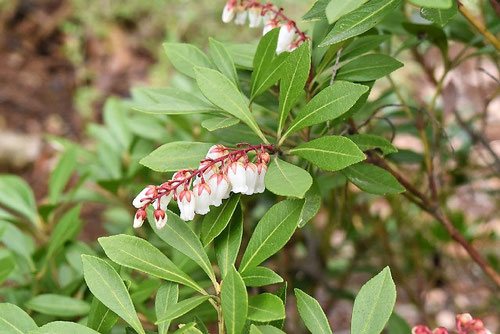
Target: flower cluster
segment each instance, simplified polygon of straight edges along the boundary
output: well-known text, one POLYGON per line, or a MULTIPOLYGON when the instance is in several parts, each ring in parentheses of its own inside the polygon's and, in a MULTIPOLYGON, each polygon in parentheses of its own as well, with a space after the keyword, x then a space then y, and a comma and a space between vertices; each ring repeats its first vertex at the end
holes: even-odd
MULTIPOLYGON (((468 313, 456 315, 456 328, 458 334, 492 334, 489 330, 484 327, 482 320, 474 318, 468 313)), ((412 328, 412 334, 449 334, 449 331, 443 327, 439 327, 432 330, 428 327, 423 325, 419 325, 412 328)))
POLYGON ((241 144, 235 149, 229 148, 222 145, 215 145, 210 148, 205 158, 201 162, 199 168, 195 170, 180 170, 173 175, 172 179, 158 186, 150 185, 143 189, 133 200, 133 206, 138 209, 135 215, 133 224, 134 228, 141 227, 146 218, 146 208, 151 204, 154 209, 154 219, 158 229, 163 228, 167 222, 166 208, 172 199, 177 202, 180 212, 181 219, 188 221, 194 219, 195 214, 205 215, 210 211, 210 206, 220 206, 223 199, 227 199, 231 192, 249 195, 256 193, 261 193, 265 191, 264 179, 270 159, 269 153, 275 149, 272 145, 256 145, 241 144), (247 155, 251 152, 255 152, 254 162, 247 155))
POLYGON ((249 27, 254 28, 263 26, 263 35, 275 28, 280 27, 276 52, 279 54, 285 51, 289 52, 295 50, 302 43, 308 39, 307 35, 298 28, 295 22, 287 17, 283 12, 283 8, 278 8, 271 3, 262 3, 256 0, 243 0, 240 2, 237 0, 228 0, 223 10, 222 17, 222 22, 227 23, 234 21, 238 25, 245 25, 248 17, 249 27))

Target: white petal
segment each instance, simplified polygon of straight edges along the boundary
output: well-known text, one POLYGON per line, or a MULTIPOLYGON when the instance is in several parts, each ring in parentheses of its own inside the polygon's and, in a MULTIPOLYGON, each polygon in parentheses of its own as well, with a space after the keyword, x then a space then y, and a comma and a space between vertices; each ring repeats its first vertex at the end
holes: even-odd
POLYGON ((143 217, 137 217, 137 215, 134 216, 133 227, 135 228, 139 228, 143 225, 144 221, 145 220, 141 218, 143 217))
POLYGON ((249 26, 250 28, 254 28, 259 27, 262 23, 261 9, 250 9, 249 12, 249 26))
POLYGON ((294 39, 295 35, 295 30, 292 26, 288 25, 283 25, 280 29, 278 39, 276 51, 277 55, 285 51, 288 51, 289 48, 294 39))
POLYGON ((229 4, 226 4, 224 7, 222 15, 222 20, 224 23, 228 23, 232 21, 234 19, 235 15, 235 10, 234 6, 230 6, 229 4))
POLYGON ((248 13, 247 10, 242 10, 236 14, 236 16, 235 21, 234 19, 235 24, 240 25, 244 25, 246 22, 247 17, 248 13))
POLYGON ((168 217, 166 213, 165 216, 163 218, 157 219, 155 217, 155 222, 157 229, 161 229, 166 225, 168 217))
POLYGON ((234 165, 229 168, 228 173, 228 178, 231 184, 232 190, 235 193, 245 193, 248 189, 247 185, 246 184, 246 175, 245 170, 243 166, 240 162, 235 162, 234 165))
POLYGON ((135 208, 139 208, 143 207, 147 203, 146 199, 149 198, 146 194, 150 189, 149 185, 148 187, 144 188, 134 199, 132 203, 135 208))

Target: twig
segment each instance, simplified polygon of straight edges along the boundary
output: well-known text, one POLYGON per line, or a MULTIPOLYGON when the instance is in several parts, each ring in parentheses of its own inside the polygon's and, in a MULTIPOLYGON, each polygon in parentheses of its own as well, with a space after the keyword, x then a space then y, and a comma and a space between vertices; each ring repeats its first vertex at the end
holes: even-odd
POLYGON ((482 22, 475 17, 461 2, 457 0, 458 9, 460 12, 473 27, 487 40, 494 46, 496 50, 500 51, 500 41, 496 37, 496 36, 491 33, 482 22))

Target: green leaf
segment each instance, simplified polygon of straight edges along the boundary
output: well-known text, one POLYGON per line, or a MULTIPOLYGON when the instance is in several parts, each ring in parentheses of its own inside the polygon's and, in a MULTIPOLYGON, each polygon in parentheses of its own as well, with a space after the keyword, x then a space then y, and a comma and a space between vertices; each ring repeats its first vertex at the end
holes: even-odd
POLYGON ((381 333, 390 317, 396 300, 396 290, 389 267, 385 267, 380 273, 368 281, 360 290, 354 302, 353 313, 351 323, 351 332, 362 334, 377 334, 381 333))
POLYGON ((190 77, 195 78, 195 67, 205 67, 209 68, 213 66, 208 58, 200 49, 195 46, 190 44, 180 43, 164 43, 163 46, 167 56, 175 68, 180 72, 190 77))
POLYGON ((87 322, 88 327, 95 330, 100 333, 104 334, 108 334, 116 323, 118 319, 118 316, 95 297, 94 296, 91 305, 87 322))
POLYGON ((412 3, 418 6, 433 8, 437 8, 444 9, 450 8, 453 4, 453 0, 408 0, 412 3))
POLYGON ((29 331, 37 328, 36 324, 27 313, 17 306, 9 303, 0 303, 0 332, 5 333, 20 334, 24 334, 29 332, 29 331))
POLYGON ((224 44, 212 38, 209 38, 209 54, 213 62, 218 70, 228 78, 237 86, 239 85, 238 81, 238 77, 235 66, 234 62, 231 55, 226 48, 224 44))
POLYGON ((241 273, 258 265, 281 249, 289 240, 297 227, 301 209, 303 202, 298 200, 284 200, 271 207, 258 223, 251 237, 242 259, 239 269, 241 273))
POLYGON ((224 230, 230 221, 233 214, 235 210, 239 203, 240 195, 233 195, 228 199, 224 200, 222 204, 218 207, 213 207, 209 213, 203 218, 201 229, 201 239, 204 246, 208 245, 211 242, 224 230))
POLYGON ((209 131, 213 131, 233 126, 239 123, 239 120, 235 118, 231 117, 213 117, 202 121, 201 125, 206 129, 209 131))
POLYGON ((291 134, 309 126, 322 123, 326 121, 336 119, 348 111, 364 93, 368 91, 368 87, 361 85, 348 82, 338 81, 324 89, 311 100, 297 115, 295 119, 283 137, 284 138, 291 134))
POLYGON ((204 293, 203 289, 186 274, 182 271, 173 263, 158 249, 145 240, 134 236, 124 235, 122 234, 109 237, 102 237, 98 239, 101 246, 104 250, 107 256, 114 262, 123 266, 144 272, 156 277, 188 286, 199 292, 204 293))
POLYGON ((42 314, 64 317, 70 317, 83 316, 89 313, 90 308, 89 304, 83 301, 66 296, 51 294, 42 294, 37 296, 36 296, 25 303, 25 306, 30 309, 42 314))
MULTIPOLYGON (((286 306, 287 294, 287 288, 288 286, 286 280, 281 286, 275 293, 282 301, 284 306, 285 304, 286 306)), ((281 319, 279 320, 278 320, 270 322, 270 325, 274 326, 274 327, 282 329, 284 325, 285 319, 281 319)))
POLYGON ((200 334, 204 333, 197 328, 196 327, 197 323, 196 322, 192 322, 184 325, 174 332, 172 333, 176 334, 180 334, 184 333, 189 334, 200 334))
POLYGON ((16 262, 14 258, 10 252, 6 250, 0 249, 1 251, 5 251, 5 254, 4 252, 0 253, 0 284, 4 282, 14 270, 16 267, 16 262))
POLYGON ((267 189, 277 195, 284 196, 303 198, 305 194, 312 184, 312 178, 308 172, 301 168, 287 162, 279 159, 276 157, 271 163, 265 177, 265 184, 267 189))
POLYGON ((305 195, 305 200, 301 212, 298 227, 301 228, 305 226, 318 212, 320 210, 322 198, 320 193, 319 188, 316 182, 312 182, 314 183, 305 195))
POLYGON ((201 296, 197 296, 188 298, 170 306, 163 317, 157 320, 156 324, 160 324, 164 322, 169 321, 176 319, 189 312, 209 299, 212 296, 205 295, 201 296))
POLYGON ((59 200, 62 193, 77 164, 77 150, 73 148, 68 148, 61 156, 56 166, 52 172, 49 179, 48 187, 48 191, 49 203, 55 204, 59 200))
POLYGON ((406 22, 403 22, 402 25, 405 30, 417 37, 419 42, 427 40, 431 43, 435 44, 440 50, 442 54, 443 59, 447 60, 448 50, 448 40, 446 35, 442 28, 436 25, 432 24, 418 24, 406 22))
POLYGON ((420 12, 422 17, 442 27, 446 25, 458 12, 457 4, 454 1, 450 8, 445 9, 429 8, 425 7, 421 8, 420 12))
POLYGON ((306 42, 288 55, 284 65, 283 72, 280 83, 279 108, 279 113, 278 134, 281 134, 282 131, 290 111, 301 95, 303 94, 305 85, 309 74, 311 64, 310 43, 306 42))
POLYGON ((251 77, 251 99, 252 99, 261 94, 277 82, 281 75, 283 66, 287 57, 288 53, 283 53, 278 56, 276 54, 276 48, 279 31, 279 29, 273 29, 261 38, 257 48, 253 62, 253 69, 251 77))
POLYGON ((226 229, 215 239, 214 246, 218 265, 221 271, 221 276, 224 278, 231 266, 235 263, 241 243, 243 231, 243 219, 241 207, 238 205, 226 229))
POLYGON ((262 322, 268 322, 285 318, 285 310, 283 302, 279 297, 270 293, 265 293, 249 297, 248 304, 248 319, 253 321, 262 322))
POLYGON ((251 70, 252 68, 253 61, 257 46, 256 44, 240 43, 224 43, 226 48, 231 55, 234 60, 235 64, 238 68, 242 68, 244 69, 251 70))
POLYGON ((244 281, 246 286, 251 287, 257 287, 275 284, 278 283, 283 282, 283 278, 269 268, 263 267, 258 266, 258 267, 251 268, 245 271, 242 275, 244 281))
POLYGON ((331 0, 329 4, 326 6, 325 11, 328 21, 330 24, 335 22, 341 17, 355 10, 368 1, 369 0, 331 0))
POLYGON ((35 271, 35 267, 31 256, 35 249, 34 243, 32 238, 24 233, 20 230, 14 225, 8 222, 0 221, 0 229, 4 230, 0 237, 0 241, 9 249, 13 252, 19 255, 27 261, 31 269, 35 271))
MULTIPOLYGON (((332 334, 332 331, 329 325, 328 320, 319 303, 315 299, 299 289, 295 289, 295 294, 297 301, 297 306, 300 316, 304 322, 308 330, 313 334, 332 334)), ((352 331, 353 334, 358 332, 352 331)))
POLYGON ((374 49, 381 44, 390 40, 391 35, 388 34, 384 35, 370 35, 358 37, 344 48, 341 54, 341 59, 352 58, 358 56, 374 49))
POLYGON ((375 135, 365 134, 356 134, 347 136, 350 140, 354 142, 362 151, 366 151, 374 149, 378 149, 385 155, 397 152, 398 151, 388 140, 383 137, 375 135))
POLYGON ((332 0, 317 0, 311 8, 302 18, 303 20, 308 21, 313 21, 320 20, 326 18, 326 14, 325 11, 327 6, 330 2, 332 0))
POLYGON ((82 255, 82 259, 84 271, 84 276, 86 283, 93 295, 112 311, 118 315, 140 334, 146 334, 138 318, 132 301, 123 281, 114 268, 103 260, 93 256, 86 255, 82 255))
POLYGON ((182 221, 177 215, 170 211, 167 210, 168 222, 164 228, 158 229, 154 226, 154 222, 152 219, 148 219, 151 226, 154 231, 161 239, 174 248, 190 258, 198 264, 205 272, 211 280, 212 282, 216 282, 215 275, 207 254, 203 246, 197 236, 186 222, 182 221))
POLYGON ((161 172, 176 171, 183 169, 193 169, 198 168, 201 160, 205 158, 206 154, 212 145, 211 143, 189 142, 171 142, 161 146, 139 161, 141 164, 155 171, 161 172))
MULTIPOLYGON (((159 319, 165 318, 168 312, 178 301, 179 289, 178 285, 173 283, 166 283, 161 286, 156 295, 155 306, 156 318, 159 319)), ((158 325, 158 334, 167 334, 170 325, 170 321, 165 321, 158 325)))
POLYGON ((47 324, 37 329, 30 331, 29 334, 66 334, 70 333, 75 334, 100 334, 94 330, 84 326, 77 323, 61 321, 56 321, 47 324))
POLYGON ((64 214, 56 225, 51 235, 46 255, 47 260, 51 259, 64 245, 66 242, 75 238, 79 232, 81 228, 81 221, 79 218, 81 207, 81 205, 78 205, 70 210, 64 214))
POLYGON ((387 75, 399 68, 403 66, 403 64, 392 57, 382 54, 368 54, 359 57, 342 66, 337 73, 337 80, 362 81, 370 81, 378 79, 387 75))
POLYGON ((0 205, 6 208, 14 211, 18 214, 28 219, 33 225, 37 225, 39 221, 36 204, 33 192, 29 186, 24 180, 17 176, 9 175, 0 175, 0 205))
POLYGON ((379 23, 384 17, 388 15, 394 10, 399 7, 401 0, 371 0, 371 1, 339 19, 333 28, 328 34, 319 46, 321 47, 335 44, 361 34, 367 31, 379 23))
POLYGON ((237 334, 242 333, 247 318, 248 306, 248 297, 245 285, 240 275, 232 265, 223 280, 221 287, 221 302, 225 325, 228 334, 237 334))
POLYGON ((301 157, 311 162, 324 170, 333 171, 340 170, 348 166, 364 160, 365 156, 363 153, 352 141, 345 137, 339 136, 326 136, 304 143, 289 151, 290 153, 301 157))
POLYGON ((393 312, 389 319, 389 320, 386 327, 388 334, 411 334, 411 329, 407 322, 401 317, 396 313, 393 312))
POLYGON ((390 194, 394 194, 404 192, 405 188, 400 184, 394 176, 384 169, 370 164, 360 163, 348 167, 341 172, 354 184, 364 191, 369 193, 381 195, 390 194))
POLYGON ((237 86, 221 73, 217 71, 207 68, 198 67, 194 70, 196 71, 196 79, 199 87, 206 98, 222 109, 245 123, 265 142, 267 142, 258 125, 254 117, 251 113, 248 107, 248 99, 238 90, 237 86))
POLYGON ((203 98, 197 96, 183 90, 169 87, 170 88, 136 88, 136 93, 146 94, 153 101, 143 102, 133 102, 131 106, 133 109, 141 112, 155 114, 180 115, 221 112, 221 110, 203 98))

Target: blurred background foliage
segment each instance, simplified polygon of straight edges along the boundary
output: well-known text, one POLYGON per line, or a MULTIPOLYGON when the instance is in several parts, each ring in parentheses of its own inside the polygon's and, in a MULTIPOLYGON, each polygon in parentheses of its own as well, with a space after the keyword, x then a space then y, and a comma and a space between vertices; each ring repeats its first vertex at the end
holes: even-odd
MULTIPOLYGON (((0 172, 17 174, 23 178, 2 177, 0 200, 0 262, 7 268, 18 268, 1 277, 0 299, 27 306, 41 323, 60 318, 60 314, 38 314, 33 295, 58 292, 80 300, 89 294, 83 283, 79 255, 101 252, 94 242, 98 236, 132 231, 130 198, 146 183, 161 183, 167 176, 148 171, 137 162, 161 143, 184 139, 221 140, 201 128, 198 118, 142 114, 130 109, 130 93, 140 100, 140 91, 131 87, 172 85, 190 89, 190 80, 173 70, 160 45, 166 41, 190 42, 205 50, 209 37, 232 43, 257 43, 261 31, 220 23, 223 1, 149 0, 0 0, 0 172), (9 196, 19 196, 21 207, 9 206, 9 196)), ((376 85, 367 104, 355 118, 360 124, 365 120, 370 133, 384 133, 400 151, 390 158, 404 167, 411 179, 422 182, 422 145, 414 123, 408 120, 403 105, 437 108, 442 116, 444 138, 439 149, 439 182, 443 190, 440 201, 446 203, 455 226, 488 257, 498 271, 499 197, 498 162, 488 150, 499 152, 500 136, 499 66, 497 53, 480 39, 459 14, 444 29, 444 41, 439 32, 417 30, 410 38, 401 22, 426 23, 415 6, 407 5, 400 14, 389 17, 377 27, 395 34, 387 50, 405 63, 404 68, 376 85), (440 54, 446 59, 459 59, 437 92, 433 80, 446 70, 440 54), (396 106, 388 109, 379 108, 389 104, 396 106)), ((483 319, 494 332, 498 327, 499 295, 467 256, 435 221, 401 196, 381 197, 360 192, 340 174, 324 174, 318 185, 323 201, 323 208, 310 224, 299 232, 271 264, 291 285, 309 291, 319 299, 339 334, 348 327, 353 295, 362 283, 385 264, 390 265, 399 290, 397 312, 412 325, 420 321, 449 327, 455 313, 467 311, 483 319)), ((469 0, 463 2, 495 32, 500 31, 498 16, 490 1, 469 0)), ((159 284, 155 279, 131 279, 130 291, 137 305, 148 301, 159 284)), ((245 199, 248 218, 260 217, 276 199, 272 194, 245 199)), ((299 19, 314 2, 307 0, 278 1, 305 30, 309 25, 299 19)), ((432 126, 434 121, 426 114, 410 109, 416 119, 432 126)), ((174 252, 175 261, 195 269, 181 254, 174 252)), ((298 321, 297 315, 289 309, 290 325, 298 321)), ((136 232, 155 241, 146 228, 136 232)), ((74 319, 87 314, 83 306, 81 312, 68 316, 74 319)), ((231 143, 230 132, 224 132, 224 138, 231 143)), ((148 315, 147 307, 138 310, 148 315)))

